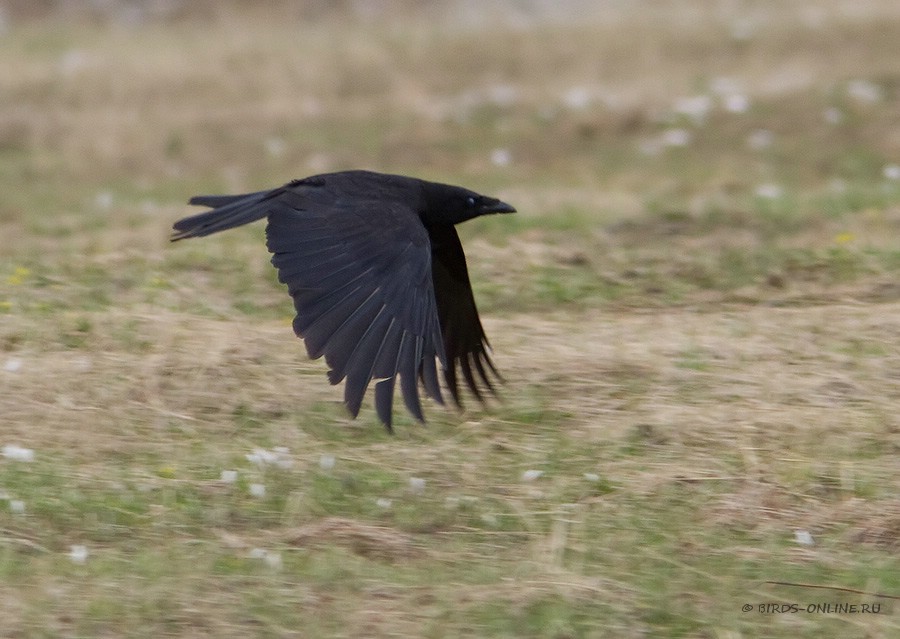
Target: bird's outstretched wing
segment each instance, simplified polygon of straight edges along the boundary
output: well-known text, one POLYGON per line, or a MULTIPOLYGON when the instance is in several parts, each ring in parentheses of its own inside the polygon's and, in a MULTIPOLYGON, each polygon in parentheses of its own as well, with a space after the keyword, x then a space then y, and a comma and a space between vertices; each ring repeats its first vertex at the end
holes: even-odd
POLYGON ((456 404, 461 406, 457 375, 457 364, 460 369, 467 386, 480 401, 484 401, 479 385, 496 394, 490 377, 503 381, 488 355, 489 345, 478 315, 462 246, 455 227, 446 226, 428 229, 432 245, 432 276, 443 346, 447 359, 444 374, 447 385, 456 404))
POLYGON ((331 384, 345 380, 345 404, 355 417, 370 382, 375 381, 375 405, 378 416, 390 431, 392 422, 392 406, 395 383, 398 377, 405 405, 415 418, 424 421, 417 386, 420 378, 427 394, 443 404, 434 360, 446 361, 431 270, 432 255, 429 235, 412 208, 395 201, 349 199, 319 198, 287 189, 264 203, 268 213, 267 244, 281 281, 287 285, 295 305, 294 331, 304 339, 310 358, 326 357, 331 384))
POLYGON ((416 209, 417 191, 410 192, 411 179, 357 172, 301 179, 272 190, 233 196, 196 196, 190 203, 214 207, 210 210, 175 222, 173 240, 207 235, 268 217, 267 244, 281 281, 287 285, 296 309, 294 331, 305 341, 310 358, 326 358, 332 385, 345 380, 345 404, 356 417, 369 384, 375 382, 375 408, 380 419, 391 431, 394 388, 399 377, 403 401, 414 417, 424 422, 418 391, 420 379, 427 395, 444 404, 436 368, 439 360, 452 399, 461 406, 457 370, 472 393, 481 401, 485 390, 494 391, 492 378, 501 379, 488 355, 489 346, 479 318, 459 237, 452 224, 424 224, 416 209))

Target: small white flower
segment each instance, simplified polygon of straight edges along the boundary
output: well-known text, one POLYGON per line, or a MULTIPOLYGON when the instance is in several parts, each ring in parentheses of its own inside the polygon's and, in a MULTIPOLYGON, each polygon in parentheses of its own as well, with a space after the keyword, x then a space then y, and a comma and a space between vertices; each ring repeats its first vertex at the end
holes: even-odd
POLYGON ((70 548, 69 557, 72 562, 78 564, 84 564, 88 557, 88 550, 86 546, 82 545, 72 545, 70 548))
POLYGON ((424 478, 415 477, 411 477, 409 480, 410 491, 415 494, 420 494, 424 493, 426 482, 424 478))
POLYGON ((733 78, 725 76, 718 76, 711 79, 709 86, 710 91, 718 96, 722 96, 740 92, 740 84, 733 78))
POLYGON ((390 508, 392 504, 392 500, 387 498, 378 498, 375 503, 379 508, 386 509, 390 508))
POLYGON ((748 111, 750 105, 749 98, 743 94, 735 93, 724 96, 723 103, 725 110, 731 113, 744 113, 748 111))
POLYGON ((290 468, 293 464, 293 460, 289 456, 289 449, 284 446, 274 447, 271 451, 260 448, 255 448, 252 452, 245 455, 247 460, 261 467, 274 465, 275 466, 284 469, 290 468))
POLYGON ((285 140, 279 137, 270 137, 265 142, 265 148, 268 155, 272 157, 279 157, 283 155, 287 147, 285 140))
POLYGON ((322 454, 319 459, 319 465, 321 469, 326 471, 330 470, 334 468, 336 462, 336 458, 332 455, 328 454, 322 454))
POLYGON ((234 470, 222 470, 220 476, 220 481, 227 483, 235 483, 238 476, 238 472, 234 470))
POLYGON ((250 462, 260 466, 271 464, 275 459, 275 454, 262 448, 255 448, 252 452, 245 455, 246 459, 250 462))
POLYGON ((577 86, 569 89, 563 96, 563 102, 567 108, 581 110, 589 107, 593 100, 592 92, 587 87, 577 86))
POLYGON ((511 154, 509 150, 504 148, 497 148, 492 151, 491 156, 491 162, 497 166, 506 166, 510 164, 511 160, 511 154))
POLYGON ((804 530, 795 530, 795 539, 796 543, 803 545, 809 546, 814 545, 814 541, 811 535, 808 531, 804 530))
POLYGON ((322 153, 317 153, 308 157, 306 161, 307 168, 312 171, 319 172, 325 172, 332 168, 333 160, 329 155, 322 153))
POLYGON ((534 469, 530 469, 522 472, 522 480, 528 482, 533 481, 539 478, 543 475, 543 471, 534 469))
POLYGON ((97 208, 105 211, 110 209, 114 202, 113 194, 108 191, 100 191, 95 197, 94 203, 97 208))
POLYGON ((491 86, 487 89, 486 94, 487 101, 499 107, 509 107, 515 104, 519 98, 519 92, 517 88, 511 85, 503 84, 499 84, 491 86))
POLYGON ((12 373, 18 372, 22 366, 22 360, 18 358, 8 358, 4 365, 4 371, 12 373))
POLYGON ((882 90, 877 84, 864 80, 854 80, 848 83, 847 88, 848 95, 859 102, 866 103, 871 103, 878 102, 882 97, 882 90))
POLYGON ((34 459, 34 452, 30 449, 22 447, 16 444, 8 444, 3 447, 2 452, 4 457, 15 461, 28 462, 32 462, 34 459))
POLYGON ((842 194, 847 192, 848 188, 847 182, 840 178, 835 178, 830 180, 828 184, 828 189, 832 192, 838 194, 842 194))
POLYGON ((764 129, 756 129, 747 136, 747 145, 752 149, 757 151, 765 149, 771 146, 774 139, 774 135, 771 131, 764 129))
POLYGON ((756 196, 765 199, 777 199, 783 195, 783 190, 778 184, 767 183, 758 186, 755 191, 756 196))
POLYGON ((83 50, 75 49, 69 49, 60 57, 59 64, 59 69, 64 75, 69 76, 76 74, 88 66, 89 62, 89 56, 83 50))
POLYGON ((260 560, 266 563, 270 568, 277 569, 282 566, 282 559, 280 553, 271 551, 261 548, 256 547, 251 549, 248 554, 249 558, 256 560, 260 560))
POLYGON ((884 167, 883 174, 886 179, 893 180, 900 180, 900 165, 895 164, 891 164, 884 167))
POLYGON ((254 497, 260 498, 266 496, 266 488, 264 484, 258 483, 252 483, 249 487, 250 494, 254 497))
POLYGON ((673 128, 664 131, 660 139, 662 145, 668 147, 684 147, 690 144, 692 137, 690 131, 682 128, 673 128))
POLYGON ((830 107, 825 109, 823 113, 823 117, 826 123, 833 125, 839 124, 843 119, 843 114, 841 110, 835 107, 830 107))
POLYGON ((280 553, 276 552, 268 551, 263 558, 264 562, 272 569, 278 569, 282 567, 282 558, 280 553))
POLYGON ((25 510, 25 505, 24 501, 20 500, 9 500, 9 509, 11 513, 16 514, 24 514, 25 510))
POLYGON ((697 95, 689 97, 679 98, 674 105, 674 111, 679 114, 684 115, 692 119, 695 123, 700 124, 705 120, 712 106, 712 99, 707 95, 697 95))
POLYGON ((288 448, 283 446, 278 446, 271 449, 275 456, 274 460, 274 464, 281 469, 287 469, 293 467, 293 461, 290 457, 290 452, 288 448))

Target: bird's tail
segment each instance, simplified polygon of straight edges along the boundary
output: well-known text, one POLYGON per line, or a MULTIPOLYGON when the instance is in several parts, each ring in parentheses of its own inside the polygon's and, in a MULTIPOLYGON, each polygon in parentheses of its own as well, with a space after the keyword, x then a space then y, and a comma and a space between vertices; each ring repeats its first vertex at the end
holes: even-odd
POLYGON ((262 191, 253 193, 238 195, 212 195, 196 196, 190 199, 189 204, 213 207, 212 210, 181 219, 173 225, 173 232, 170 239, 174 241, 194 237, 200 237, 246 224, 266 217, 268 213, 267 207, 261 204, 271 195, 273 191, 262 191))

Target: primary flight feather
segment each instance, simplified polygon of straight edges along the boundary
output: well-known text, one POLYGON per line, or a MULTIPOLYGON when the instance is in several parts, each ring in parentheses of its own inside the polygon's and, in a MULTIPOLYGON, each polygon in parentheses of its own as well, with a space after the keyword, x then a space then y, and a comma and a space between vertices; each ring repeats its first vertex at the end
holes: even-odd
POLYGON ((500 377, 488 355, 488 344, 477 311, 462 247, 454 225, 485 214, 516 212, 512 205, 459 187, 409 177, 364 171, 346 171, 303 178, 271 190, 239 195, 196 196, 189 203, 213 209, 174 223, 172 241, 212 234, 267 217, 266 242, 280 281, 287 285, 296 310, 294 332, 304 340, 310 358, 325 357, 331 384, 344 383, 344 403, 355 418, 368 386, 374 381, 375 407, 379 419, 391 431, 393 395, 398 377, 404 404, 416 419, 424 421, 418 390, 420 382, 427 395, 443 405, 437 370, 440 366, 447 388, 457 406, 461 404, 457 374, 459 370, 469 390, 481 400, 483 390, 493 391, 491 376, 500 377))

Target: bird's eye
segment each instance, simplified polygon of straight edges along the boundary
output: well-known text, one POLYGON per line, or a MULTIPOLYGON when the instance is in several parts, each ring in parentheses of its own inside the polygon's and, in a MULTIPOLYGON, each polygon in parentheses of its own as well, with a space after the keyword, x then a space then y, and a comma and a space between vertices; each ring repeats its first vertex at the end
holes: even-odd
POLYGON ((471 196, 467 198, 466 203, 468 207, 474 207, 475 203, 475 198, 471 196))

